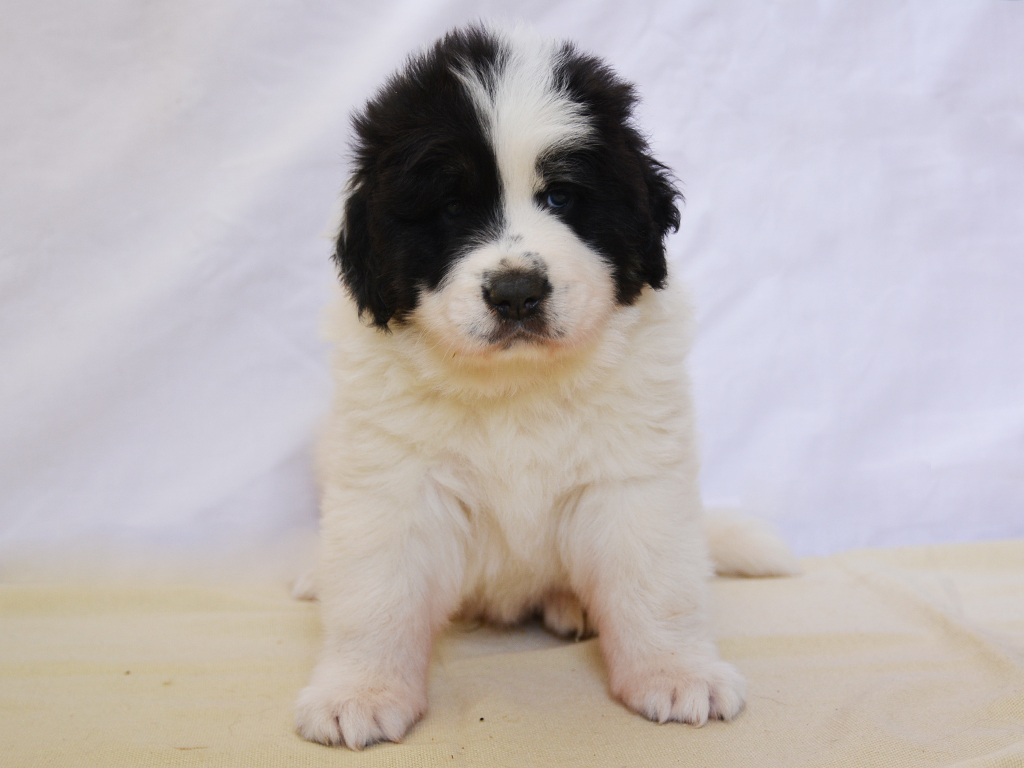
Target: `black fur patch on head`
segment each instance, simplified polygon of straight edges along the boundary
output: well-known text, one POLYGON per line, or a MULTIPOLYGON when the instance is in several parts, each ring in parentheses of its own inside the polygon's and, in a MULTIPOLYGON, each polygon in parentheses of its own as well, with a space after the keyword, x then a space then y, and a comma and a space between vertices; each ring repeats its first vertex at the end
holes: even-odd
POLYGON ((369 313, 378 327, 385 328, 392 319, 400 321, 415 308, 421 288, 436 288, 454 259, 474 242, 501 227, 500 188, 495 157, 470 98, 455 73, 467 67, 485 73, 500 67, 503 56, 499 44, 482 30, 473 28, 450 33, 425 54, 410 60, 405 70, 390 79, 355 119, 355 166, 335 255, 344 282, 362 313, 369 313))
POLYGON ((578 103, 595 128, 595 135, 586 145, 539 159, 539 168, 550 189, 554 188, 568 195, 569 203, 556 211, 584 242, 601 254, 613 266, 618 303, 629 304, 636 299, 645 285, 661 289, 668 274, 663 241, 669 230, 677 231, 681 218, 675 201, 681 198, 669 170, 652 157, 646 141, 631 121, 636 98, 633 87, 619 78, 608 66, 595 57, 580 54, 571 43, 562 47, 555 73, 556 84, 578 103))

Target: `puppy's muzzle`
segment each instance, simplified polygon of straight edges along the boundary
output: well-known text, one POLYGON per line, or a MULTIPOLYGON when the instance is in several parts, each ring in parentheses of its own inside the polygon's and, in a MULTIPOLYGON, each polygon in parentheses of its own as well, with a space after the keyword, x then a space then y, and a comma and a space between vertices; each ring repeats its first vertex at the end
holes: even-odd
POLYGON ((510 271, 494 275, 483 286, 483 294, 485 302, 497 315, 502 321, 519 322, 534 318, 540 314, 545 300, 551 292, 551 284, 543 273, 535 271, 510 271))

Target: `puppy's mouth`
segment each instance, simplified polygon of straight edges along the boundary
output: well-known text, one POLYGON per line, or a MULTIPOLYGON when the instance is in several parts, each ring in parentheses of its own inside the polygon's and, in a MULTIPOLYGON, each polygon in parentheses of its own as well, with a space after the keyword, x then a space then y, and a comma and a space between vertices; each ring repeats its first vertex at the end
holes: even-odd
POLYGON ((535 317, 522 320, 502 320, 487 336, 488 343, 501 349, 508 349, 519 343, 542 345, 555 340, 557 336, 543 319, 535 317))

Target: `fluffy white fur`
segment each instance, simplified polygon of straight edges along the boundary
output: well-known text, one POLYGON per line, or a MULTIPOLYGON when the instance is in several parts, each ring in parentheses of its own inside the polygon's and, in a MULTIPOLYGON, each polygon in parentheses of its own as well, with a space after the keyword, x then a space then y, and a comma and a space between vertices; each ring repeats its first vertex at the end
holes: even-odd
MULTIPOLYGON (((503 181, 505 230, 467 253, 435 291, 424 291, 414 315, 385 334, 361 321, 349 297, 340 296, 329 318, 337 392, 318 458, 322 489, 322 552, 315 576, 325 635, 322 656, 297 705, 297 730, 310 740, 359 748, 379 740, 398 740, 426 710, 427 670, 433 639, 456 613, 507 624, 539 611, 552 631, 572 637, 597 631, 613 696, 651 720, 702 724, 710 718, 732 719, 744 706, 745 684, 737 670, 719 658, 707 624, 707 580, 711 571, 698 486, 693 410, 684 365, 691 315, 679 291, 646 289, 632 306, 617 305, 608 265, 559 219, 534 202, 545 181, 537 176, 536 158, 557 142, 586 140, 587 122, 549 87, 551 47, 530 40, 493 94, 481 87, 471 91, 489 127, 503 181), (497 320, 482 299, 480 286, 487 270, 540 264, 551 282, 551 338, 494 345, 486 340, 497 320)), ((309 578, 296 591, 311 593, 309 578)))

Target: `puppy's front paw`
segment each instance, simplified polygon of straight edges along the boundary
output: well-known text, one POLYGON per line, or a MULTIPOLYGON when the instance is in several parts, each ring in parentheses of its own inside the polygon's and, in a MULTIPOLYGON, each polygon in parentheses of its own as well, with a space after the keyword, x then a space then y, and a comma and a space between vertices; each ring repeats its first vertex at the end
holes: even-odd
POLYGON ((328 745, 344 745, 356 750, 381 741, 397 742, 426 712, 426 696, 425 681, 417 685, 398 679, 364 679, 339 665, 322 662, 314 672, 311 682, 301 693, 296 705, 296 729, 303 738, 328 745))
POLYGON ((616 681, 613 693, 631 709, 655 722, 677 721, 702 726, 710 719, 730 720, 742 710, 745 699, 746 684, 739 672, 729 663, 717 659, 682 667, 651 667, 646 670, 627 675, 616 681))

